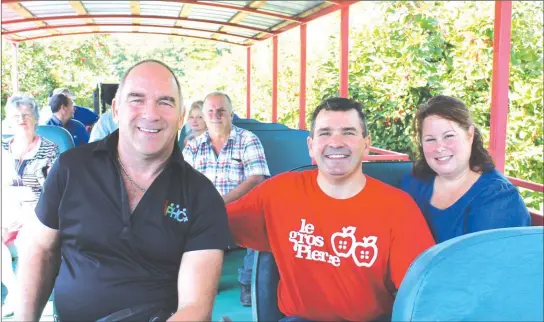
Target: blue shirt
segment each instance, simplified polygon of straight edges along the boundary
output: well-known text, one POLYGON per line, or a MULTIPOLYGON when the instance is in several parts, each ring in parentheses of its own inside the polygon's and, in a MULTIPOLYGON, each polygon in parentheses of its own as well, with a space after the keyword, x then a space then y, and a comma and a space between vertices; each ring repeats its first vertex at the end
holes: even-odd
POLYGON ((111 110, 109 110, 101 115, 97 122, 91 131, 89 142, 94 142, 102 139, 109 135, 118 129, 118 125, 113 118, 111 110))
POLYGON ((516 187, 512 184, 500 173, 495 170, 482 174, 479 178, 463 196, 447 209, 439 209, 430 204, 433 193, 435 176, 427 182, 410 175, 406 175, 401 182, 401 188, 410 194, 420 208, 437 243, 465 234, 485 230, 530 225, 530 215, 516 187))
POLYGON ((75 146, 83 145, 88 143, 89 139, 89 134, 86 129, 84 125, 79 121, 72 119, 68 121, 65 126, 54 114, 47 122, 46 125, 50 125, 62 127, 69 131, 73 138, 75 146))
POLYGON ((84 124, 82 125, 88 126, 92 125, 97 122, 99 116, 95 113, 89 109, 85 107, 74 105, 75 112, 74 113, 74 119, 82 123, 84 124))

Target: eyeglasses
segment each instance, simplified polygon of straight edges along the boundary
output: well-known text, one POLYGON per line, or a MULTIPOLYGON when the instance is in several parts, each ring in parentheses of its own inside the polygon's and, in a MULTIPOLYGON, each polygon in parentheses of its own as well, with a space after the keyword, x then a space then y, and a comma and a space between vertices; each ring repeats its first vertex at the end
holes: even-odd
POLYGON ((27 120, 34 119, 34 116, 31 114, 13 114, 11 117, 15 120, 27 120))

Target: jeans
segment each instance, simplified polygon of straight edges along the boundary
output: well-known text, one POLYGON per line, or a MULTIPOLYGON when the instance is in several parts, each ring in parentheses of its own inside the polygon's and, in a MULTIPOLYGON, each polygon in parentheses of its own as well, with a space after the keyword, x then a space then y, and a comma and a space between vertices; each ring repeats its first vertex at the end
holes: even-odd
POLYGON ((252 249, 247 248, 247 253, 244 258, 243 265, 238 271, 238 279, 241 284, 246 285, 251 285, 252 271, 254 260, 255 255, 255 251, 252 249))

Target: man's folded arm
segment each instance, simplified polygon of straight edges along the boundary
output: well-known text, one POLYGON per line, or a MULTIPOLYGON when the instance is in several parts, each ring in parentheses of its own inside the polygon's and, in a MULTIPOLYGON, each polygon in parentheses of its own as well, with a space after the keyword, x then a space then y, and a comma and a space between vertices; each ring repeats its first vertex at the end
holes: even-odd
POLYGON ((260 251, 271 251, 266 226, 266 220, 265 216, 267 203, 269 181, 265 181, 241 198, 227 205, 228 222, 235 241, 240 246, 253 249, 260 251))

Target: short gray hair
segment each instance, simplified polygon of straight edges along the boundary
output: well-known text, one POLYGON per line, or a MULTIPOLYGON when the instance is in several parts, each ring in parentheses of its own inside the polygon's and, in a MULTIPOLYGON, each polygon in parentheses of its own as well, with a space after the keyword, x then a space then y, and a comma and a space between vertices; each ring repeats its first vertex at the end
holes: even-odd
POLYGON ((218 91, 214 91, 206 95, 206 96, 203 101, 203 105, 205 103, 207 99, 211 96, 220 96, 224 97, 227 101, 229 105, 230 109, 230 112, 233 112, 233 108, 231 99, 226 93, 218 91))
POLYGON ((174 72, 169 66, 162 62, 158 60, 151 59, 147 59, 139 62, 134 65, 127 70, 122 77, 116 92, 115 96, 115 100, 119 103, 121 100, 121 93, 125 83, 126 79, 132 70, 138 66, 147 63, 155 63, 167 69, 172 75, 178 88, 180 100, 181 115, 184 115, 185 111, 185 106, 183 103, 183 97, 180 83, 177 77, 174 72))
POLYGON ((26 106, 30 108, 32 112, 32 115, 36 121, 36 126, 38 125, 39 115, 38 106, 35 100, 31 97, 27 95, 23 94, 16 94, 8 98, 6 106, 6 113, 9 114, 19 110, 21 106, 26 106))
POLYGON ((53 91, 52 95, 61 94, 63 94, 71 98, 73 97, 73 94, 70 89, 66 88, 57 88, 53 91))

